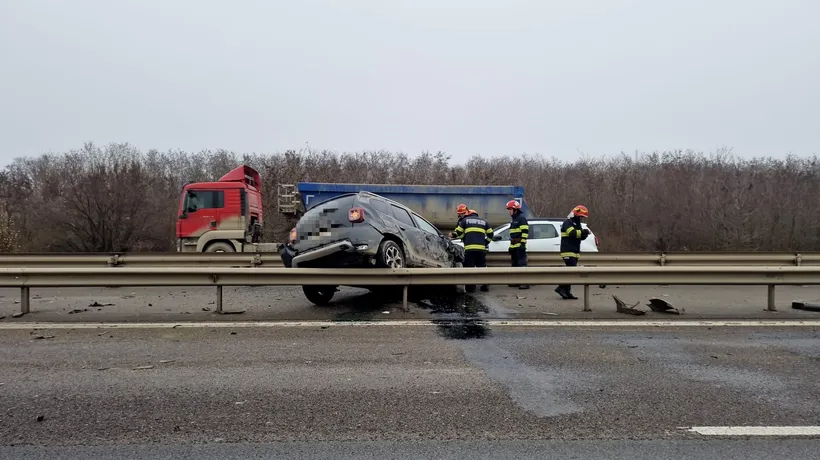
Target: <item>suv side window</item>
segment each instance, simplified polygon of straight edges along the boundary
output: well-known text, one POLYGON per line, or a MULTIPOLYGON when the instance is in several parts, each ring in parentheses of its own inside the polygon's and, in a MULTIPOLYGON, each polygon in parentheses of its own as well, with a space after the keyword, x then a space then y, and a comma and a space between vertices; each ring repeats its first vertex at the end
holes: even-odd
POLYGON ((506 229, 501 232, 495 233, 495 235, 500 235, 501 237, 500 241, 509 241, 509 232, 510 230, 508 226, 506 229))
POLYGON ((436 236, 440 235, 437 229, 428 222, 419 216, 414 214, 413 216, 417 224, 420 229, 436 236))
POLYGON ((412 227, 416 227, 409 213, 405 210, 395 205, 391 205, 394 217, 401 222, 412 227))
POLYGON ((373 207, 378 211, 389 215, 391 213, 390 212, 387 205, 384 201, 377 199, 371 199, 370 202, 373 207))
POLYGON ((557 231, 552 223, 536 223, 538 224, 531 225, 528 239, 543 239, 556 238, 559 236, 557 231))

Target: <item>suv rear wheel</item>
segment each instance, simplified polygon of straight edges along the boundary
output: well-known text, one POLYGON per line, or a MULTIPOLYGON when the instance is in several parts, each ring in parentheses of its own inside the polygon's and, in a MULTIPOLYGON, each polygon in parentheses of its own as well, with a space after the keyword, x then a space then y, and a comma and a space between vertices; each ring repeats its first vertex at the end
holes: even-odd
POLYGON ((327 306, 336 292, 336 286, 321 286, 307 285, 302 287, 303 292, 308 300, 318 306, 327 306))
POLYGON ((404 252, 399 244, 391 240, 383 240, 379 248, 378 255, 378 262, 381 267, 390 268, 405 268, 406 265, 404 252))

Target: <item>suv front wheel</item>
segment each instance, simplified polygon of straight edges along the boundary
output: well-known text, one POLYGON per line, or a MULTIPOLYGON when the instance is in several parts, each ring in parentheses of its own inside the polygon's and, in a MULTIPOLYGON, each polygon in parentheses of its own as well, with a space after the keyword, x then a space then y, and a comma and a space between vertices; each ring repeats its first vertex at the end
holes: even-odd
POLYGON ((325 306, 329 304, 336 291, 336 286, 322 286, 306 285, 302 287, 303 292, 308 300, 318 306, 325 306))

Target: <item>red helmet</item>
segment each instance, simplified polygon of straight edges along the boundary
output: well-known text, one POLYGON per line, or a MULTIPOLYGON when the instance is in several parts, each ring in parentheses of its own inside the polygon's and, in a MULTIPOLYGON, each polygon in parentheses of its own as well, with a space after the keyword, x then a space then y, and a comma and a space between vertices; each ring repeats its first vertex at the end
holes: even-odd
POLYGON ((521 204, 516 200, 509 200, 506 205, 506 209, 513 209, 520 210, 521 208, 521 204))
POLYGON ((459 204, 457 208, 457 214, 460 215, 467 214, 468 212, 468 208, 466 204, 459 204))
POLYGON ((585 206, 581 205, 579 205, 572 209, 572 214, 576 216, 587 217, 588 217, 588 210, 585 206))

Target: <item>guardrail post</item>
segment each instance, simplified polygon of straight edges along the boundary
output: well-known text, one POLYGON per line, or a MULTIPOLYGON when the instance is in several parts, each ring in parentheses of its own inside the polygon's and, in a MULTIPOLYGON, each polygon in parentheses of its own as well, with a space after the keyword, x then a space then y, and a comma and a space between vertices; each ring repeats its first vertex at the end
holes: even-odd
POLYGON ((409 286, 404 284, 403 288, 402 301, 402 309, 405 313, 409 311, 408 300, 408 292, 409 286))
POLYGON ((590 292, 590 286, 588 285, 584 285, 583 288, 583 302, 584 306, 583 311, 587 312, 592 310, 590 305, 591 303, 590 292))
POLYGON ((216 305, 216 312, 221 314, 223 311, 223 286, 217 284, 216 288, 217 292, 216 305))
POLYGON ((768 289, 767 298, 768 308, 767 306, 768 311, 777 311, 775 303, 775 285, 768 285, 768 289))
POLYGON ((23 286, 21 288, 20 311, 21 315, 30 313, 30 286, 23 286))

